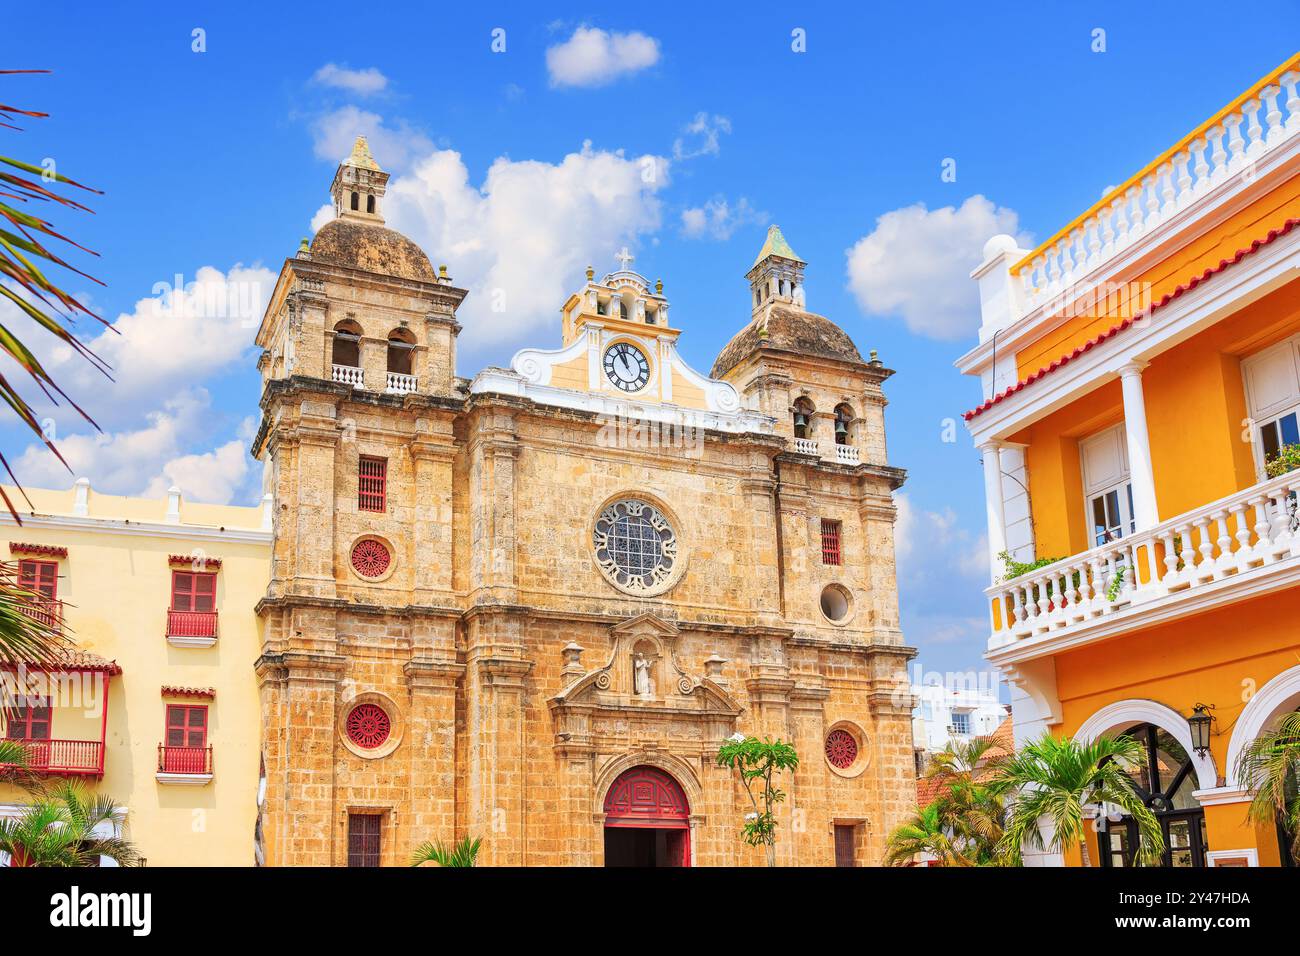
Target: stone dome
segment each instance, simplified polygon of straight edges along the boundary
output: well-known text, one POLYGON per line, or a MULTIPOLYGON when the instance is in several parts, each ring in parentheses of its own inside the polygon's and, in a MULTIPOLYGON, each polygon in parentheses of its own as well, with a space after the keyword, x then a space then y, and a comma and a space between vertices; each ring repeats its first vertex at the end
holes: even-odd
POLYGON ((769 348, 806 355, 862 364, 861 355, 848 335, 833 322, 823 316, 793 308, 777 306, 770 309, 766 323, 766 339, 759 337, 760 319, 753 320, 732 338, 719 354, 712 368, 711 377, 718 380, 759 348, 769 348))
POLYGON ((313 260, 364 271, 417 281, 436 282, 436 275, 428 257, 418 245, 398 232, 374 223, 351 221, 346 218, 337 218, 323 225, 310 243, 310 252, 313 260))

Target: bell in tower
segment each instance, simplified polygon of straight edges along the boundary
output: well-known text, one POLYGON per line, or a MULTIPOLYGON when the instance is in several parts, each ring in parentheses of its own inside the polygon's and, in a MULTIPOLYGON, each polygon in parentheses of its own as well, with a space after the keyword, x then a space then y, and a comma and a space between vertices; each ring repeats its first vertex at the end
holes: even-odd
POLYGON ((790 247, 777 224, 768 228, 766 239, 751 269, 746 276, 750 283, 752 294, 752 306, 755 316, 767 303, 780 302, 804 308, 803 273, 806 263, 790 247))
POLYGON ((382 225, 384 221, 381 211, 381 200, 384 195, 389 175, 381 169, 372 156, 365 136, 357 136, 351 153, 339 166, 331 186, 336 217, 374 223, 382 225))

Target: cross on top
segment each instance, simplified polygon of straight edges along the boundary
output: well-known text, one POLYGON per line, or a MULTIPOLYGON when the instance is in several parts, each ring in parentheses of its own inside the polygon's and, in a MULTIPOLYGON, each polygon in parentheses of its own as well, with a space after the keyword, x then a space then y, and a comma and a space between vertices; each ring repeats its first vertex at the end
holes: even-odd
POLYGON ((623 271, 628 271, 628 265, 633 261, 635 257, 631 255, 628 249, 625 245, 618 255, 615 258, 621 262, 623 271))

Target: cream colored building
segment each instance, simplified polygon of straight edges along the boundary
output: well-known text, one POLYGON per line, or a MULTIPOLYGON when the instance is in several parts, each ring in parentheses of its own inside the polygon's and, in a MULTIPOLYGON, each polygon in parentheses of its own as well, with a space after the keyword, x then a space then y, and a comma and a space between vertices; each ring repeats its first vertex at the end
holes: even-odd
POLYGON ((803 263, 774 226, 736 297, 736 334, 707 375, 688 366, 676 344, 697 316, 677 316, 663 290, 629 265, 599 277, 594 269, 561 307, 560 347, 521 350, 508 368, 486 368, 470 380, 454 374, 461 290, 412 241, 385 227, 381 209, 387 178, 361 139, 332 182, 336 217, 284 264, 260 329, 263 421, 252 452, 268 463, 275 508, 271 583, 258 607, 265 632, 258 666, 267 785, 263 831, 268 862, 284 865, 401 865, 422 840, 483 837, 482 863, 526 865, 746 865, 763 859, 738 836, 748 805, 734 778, 715 765, 718 746, 735 732, 790 740, 803 758, 781 812, 780 863, 810 865, 873 863, 914 800, 906 647, 898 626, 891 494, 904 475, 886 461, 882 383, 892 373, 829 320, 804 308, 803 263))
MULTIPOLYGON (((155 500, 100 495, 82 478, 68 491, 29 489, 5 489, 21 509, 22 526, 0 511, 0 546, 27 586, 43 595, 32 611, 60 624, 74 644, 62 668, 46 672, 18 668, 0 674, 10 695, 0 716, 0 735, 25 741, 38 782, 69 778, 114 798, 125 812, 124 833, 151 865, 252 865, 255 861, 259 787, 258 700, 253 664, 261 644, 255 606, 269 579, 270 515, 266 507, 233 507, 184 503, 178 490, 155 500)), ((0 816, 18 814, 31 795, 15 783, 0 784, 0 816)))

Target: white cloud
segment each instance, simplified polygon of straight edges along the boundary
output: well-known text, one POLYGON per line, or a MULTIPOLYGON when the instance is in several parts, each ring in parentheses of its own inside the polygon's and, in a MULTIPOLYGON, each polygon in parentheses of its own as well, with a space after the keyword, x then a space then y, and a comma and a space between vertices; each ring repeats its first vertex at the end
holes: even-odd
POLYGON ((404 120, 398 120, 389 125, 382 116, 353 105, 348 105, 320 116, 313 125, 313 153, 319 158, 337 164, 349 155, 358 135, 366 135, 373 155, 382 167, 389 172, 408 169, 415 158, 425 155, 434 148, 433 142, 421 131, 404 120))
POLYGON ((676 138, 673 147, 673 158, 677 160, 691 159, 706 155, 717 155, 720 151, 720 136, 731 132, 731 123, 727 117, 716 115, 710 117, 708 113, 701 111, 681 131, 686 135, 676 138))
POLYGON ((580 283, 582 272, 589 263, 601 267, 618 247, 660 227, 661 203, 655 194, 668 183, 668 160, 655 156, 628 158, 620 151, 595 150, 587 141, 580 151, 568 154, 557 163, 499 158, 492 163, 481 186, 474 185, 459 152, 438 149, 417 162, 411 173, 390 181, 385 211, 388 224, 420 244, 435 263, 447 263, 454 281, 472 292, 459 313, 464 329, 459 339, 469 348, 491 343, 536 341, 536 329, 557 321, 559 306, 580 283))
POLYGON ((355 70, 332 63, 327 63, 313 74, 313 81, 319 84, 345 90, 361 96, 366 96, 381 92, 387 87, 388 79, 381 71, 373 67, 360 70, 355 70))
MULTIPOLYGON (((199 268, 192 278, 180 275, 155 283, 152 296, 138 300, 131 311, 122 313, 86 345, 111 368, 111 382, 78 354, 21 317, 11 326, 36 352, 54 379, 104 427, 138 418, 138 409, 157 407, 158 398, 188 388, 239 361, 251 363, 254 337, 276 276, 264 267, 235 265, 227 273, 209 265, 199 268)), ((9 326, 11 314, 0 307, 0 317, 9 326)))
MULTIPOLYGON (((240 430, 241 437, 224 443, 212 451, 196 454, 184 450, 194 437, 210 432, 213 411, 208 394, 203 388, 188 389, 167 400, 162 408, 146 414, 143 427, 104 433, 79 433, 58 437, 56 444, 76 476, 89 476, 93 488, 111 494, 161 496, 170 485, 177 484, 189 499, 222 504, 251 497, 254 471, 247 450, 251 419, 245 421, 240 430)), ((14 470, 23 483, 39 487, 66 487, 72 480, 67 470, 43 445, 31 444, 16 461, 14 470)))
MULTIPOLYGON (((996 206, 982 195, 974 195, 957 208, 949 206, 930 211, 922 203, 887 212, 876 220, 876 228, 847 251, 848 284, 864 313, 901 317, 911 332, 940 340, 956 340, 975 335, 980 322, 978 292, 968 273, 980 263, 984 244, 996 233, 1017 234, 1018 223, 1016 211, 996 206)), ((1029 244, 1028 237, 1020 237, 1021 244, 1029 244)))
POLYGON ((631 74, 654 65, 660 58, 659 41, 640 32, 613 33, 597 28, 579 26, 568 40, 548 48, 545 55, 551 86, 595 87, 609 84, 622 76, 631 74))
POLYGON ((950 508, 934 511, 915 508, 908 494, 900 492, 893 497, 898 513, 895 528, 895 550, 900 578, 916 580, 933 579, 941 585, 947 577, 949 590, 953 576, 987 580, 989 570, 987 536, 973 534, 959 525, 956 513, 950 508))
POLYGON ((709 238, 717 240, 728 240, 738 228, 748 225, 766 223, 769 218, 768 213, 755 210, 747 198, 742 197, 733 205, 723 197, 718 196, 708 201, 701 206, 684 209, 681 213, 682 234, 688 238, 709 238))

